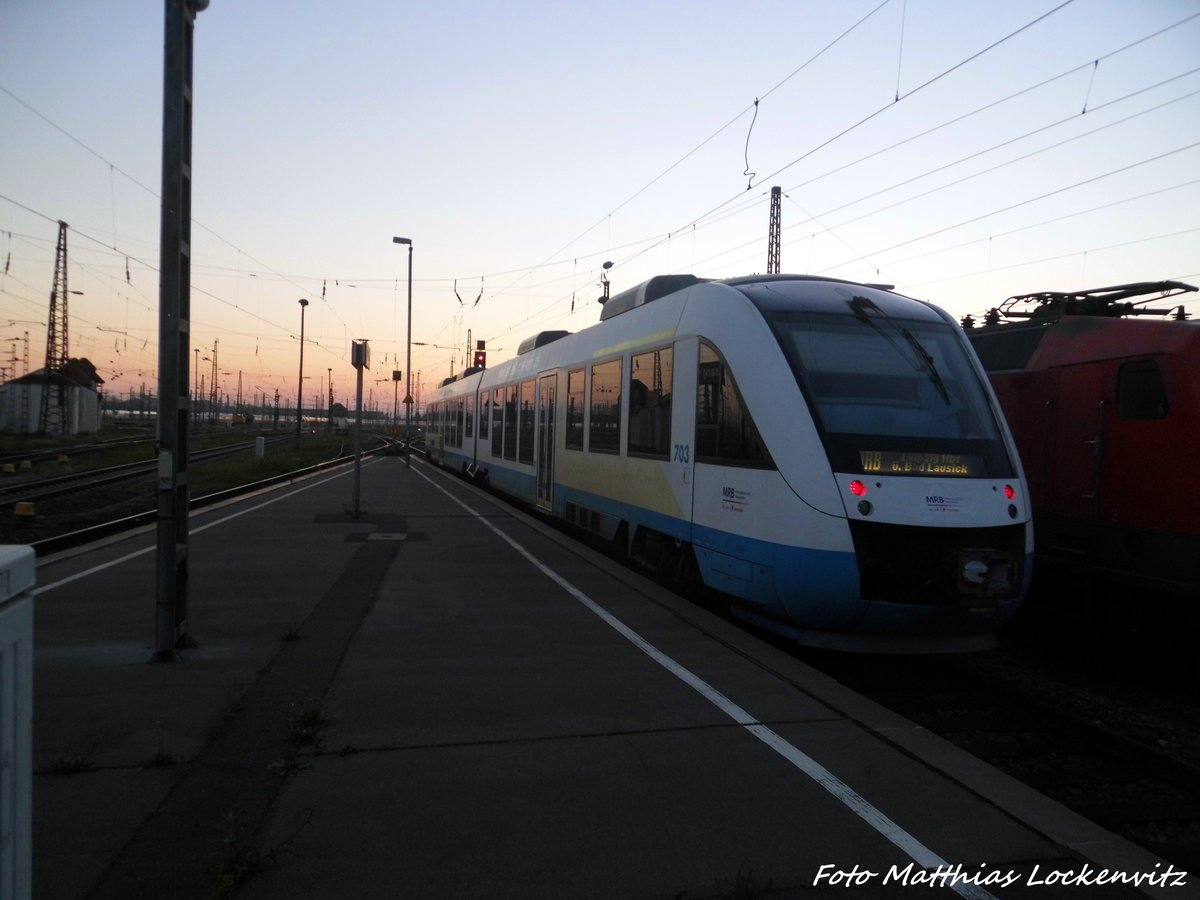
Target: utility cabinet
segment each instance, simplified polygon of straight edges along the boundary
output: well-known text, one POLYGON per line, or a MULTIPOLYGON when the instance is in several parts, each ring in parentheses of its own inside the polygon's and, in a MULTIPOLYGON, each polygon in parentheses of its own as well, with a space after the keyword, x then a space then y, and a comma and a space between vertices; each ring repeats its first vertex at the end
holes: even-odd
POLYGON ((33 625, 33 598, 31 590, 35 583, 36 569, 34 551, 28 546, 0 545, 0 900, 24 900, 32 895, 32 863, 31 840, 32 798, 33 625))

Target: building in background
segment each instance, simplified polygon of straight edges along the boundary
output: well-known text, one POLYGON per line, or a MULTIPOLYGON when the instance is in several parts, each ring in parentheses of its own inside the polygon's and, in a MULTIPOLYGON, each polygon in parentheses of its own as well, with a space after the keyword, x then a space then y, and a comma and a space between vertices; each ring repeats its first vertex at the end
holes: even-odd
POLYGON ((36 433, 42 430, 41 418, 43 394, 48 388, 51 392, 50 403, 66 406, 62 420, 64 433, 71 434, 94 432, 100 429, 103 396, 100 389, 104 382, 91 362, 85 358, 71 358, 62 373, 49 373, 42 369, 0 385, 0 431, 12 433, 36 433))

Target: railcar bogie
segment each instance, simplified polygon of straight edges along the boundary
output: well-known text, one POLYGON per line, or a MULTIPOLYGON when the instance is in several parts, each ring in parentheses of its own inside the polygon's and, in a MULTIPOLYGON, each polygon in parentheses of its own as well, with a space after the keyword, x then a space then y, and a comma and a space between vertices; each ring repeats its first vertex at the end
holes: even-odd
POLYGON ((772 276, 716 281, 669 275, 610 299, 600 323, 581 332, 531 339, 512 360, 445 384, 432 400, 427 441, 430 459, 486 480, 497 490, 609 542, 661 576, 677 576, 729 598, 736 616, 806 643, 857 649, 956 649, 978 646, 1015 612, 1026 588, 1032 539, 1020 465, 986 380, 957 325, 932 306, 872 286, 806 276, 772 276))

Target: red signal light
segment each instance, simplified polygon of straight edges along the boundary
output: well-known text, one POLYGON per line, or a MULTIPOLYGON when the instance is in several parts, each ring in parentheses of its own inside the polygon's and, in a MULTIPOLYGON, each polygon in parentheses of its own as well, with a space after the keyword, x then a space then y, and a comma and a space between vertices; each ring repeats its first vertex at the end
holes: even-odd
POLYGON ((1016 490, 1010 485, 1005 485, 1003 491, 1005 497, 1010 500, 1014 499, 1016 495, 1016 490))
POLYGON ((849 484, 849 491, 855 496, 860 497, 865 496, 867 492, 867 485, 861 481, 856 479, 851 481, 849 484))

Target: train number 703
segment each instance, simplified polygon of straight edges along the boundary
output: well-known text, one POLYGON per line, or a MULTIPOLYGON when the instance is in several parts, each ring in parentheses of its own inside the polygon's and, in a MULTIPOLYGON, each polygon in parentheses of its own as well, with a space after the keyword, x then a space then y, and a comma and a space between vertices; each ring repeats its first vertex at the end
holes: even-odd
POLYGON ((673 447, 673 454, 672 459, 677 462, 686 463, 690 462, 690 445, 686 444, 675 444, 673 447))

